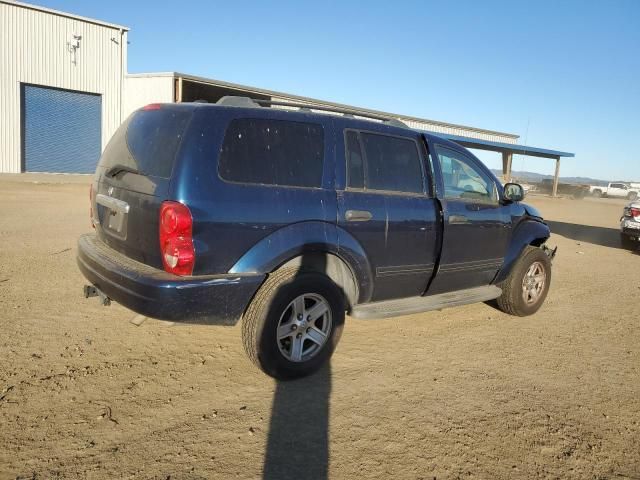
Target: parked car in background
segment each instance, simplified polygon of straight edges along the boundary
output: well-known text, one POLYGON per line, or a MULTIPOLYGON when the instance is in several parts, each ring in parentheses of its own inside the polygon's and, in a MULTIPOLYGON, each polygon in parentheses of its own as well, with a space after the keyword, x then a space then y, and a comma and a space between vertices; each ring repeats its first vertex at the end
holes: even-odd
POLYGON ((634 188, 628 184, 620 182, 614 182, 605 187, 601 186, 590 186, 589 189, 591 195, 598 197, 623 198, 634 200, 639 196, 640 189, 634 188))
POLYGON ((192 103, 148 105, 132 114, 119 128, 102 154, 90 191, 91 220, 96 232, 81 236, 78 243, 78 266, 89 282, 84 295, 100 297, 107 305, 112 299, 141 314, 162 319, 232 325, 242 318, 242 337, 247 354, 263 371, 277 378, 302 377, 317 369, 331 356, 341 334, 346 310, 355 318, 370 319, 391 317, 492 300, 504 311, 517 316, 533 315, 543 304, 551 282, 551 261, 555 252, 544 245, 551 233, 538 210, 520 202, 525 195, 520 184, 502 185, 481 161, 460 145, 394 121, 377 122, 345 116, 265 108, 249 98, 225 97, 216 105, 192 103))
MULTIPOLYGON (((563 183, 559 182, 557 188, 557 194, 562 195, 569 196, 575 199, 583 199, 589 192, 589 187, 586 185, 563 183)), ((536 192, 551 195, 553 192, 553 179, 544 179, 538 184, 536 192)))
POLYGON ((640 202, 633 202, 624 207, 624 208, 620 226, 621 232, 621 243, 624 248, 638 248, 640 245, 640 202))

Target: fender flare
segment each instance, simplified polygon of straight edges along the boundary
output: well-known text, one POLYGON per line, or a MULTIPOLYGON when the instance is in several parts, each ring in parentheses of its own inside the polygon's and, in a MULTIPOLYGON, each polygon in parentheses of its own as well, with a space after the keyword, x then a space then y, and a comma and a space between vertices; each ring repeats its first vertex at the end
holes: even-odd
POLYGON ((268 274, 285 265, 296 266, 326 273, 342 288, 351 304, 361 303, 371 298, 373 287, 371 267, 363 248, 349 233, 330 223, 319 221, 308 221, 285 226, 262 239, 244 254, 229 270, 229 274, 268 274))
POLYGON ((505 280, 525 248, 531 245, 540 246, 546 242, 550 236, 550 229, 545 223, 536 220, 528 219, 520 222, 516 227, 512 235, 510 244, 502 267, 498 273, 493 283, 496 284, 505 280))

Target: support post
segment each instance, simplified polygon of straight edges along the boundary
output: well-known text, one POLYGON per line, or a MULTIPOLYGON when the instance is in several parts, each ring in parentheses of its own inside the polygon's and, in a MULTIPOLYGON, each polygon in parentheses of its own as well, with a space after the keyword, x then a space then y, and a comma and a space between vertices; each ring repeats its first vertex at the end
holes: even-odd
POLYGON ((503 172, 503 176, 505 183, 511 181, 511 177, 512 159, 513 154, 510 152, 502 152, 503 172))
POLYGON ((556 164, 554 177, 553 184, 552 196, 557 198, 557 193, 559 177, 560 167, 560 157, 556 157, 556 164))
POLYGON ((180 103, 182 102, 183 94, 183 81, 182 77, 178 77, 176 80, 175 85, 175 103, 180 103))

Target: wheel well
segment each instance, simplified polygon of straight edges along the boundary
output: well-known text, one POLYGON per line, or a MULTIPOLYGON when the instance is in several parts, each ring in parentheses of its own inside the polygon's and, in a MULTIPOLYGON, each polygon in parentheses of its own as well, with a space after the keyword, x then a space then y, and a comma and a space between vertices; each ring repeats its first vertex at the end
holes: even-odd
POLYGON ((549 239, 545 237, 541 237, 543 238, 537 238, 532 240, 529 245, 531 246, 540 247, 549 239))
POLYGON ((340 258, 335 255, 325 252, 309 252, 293 258, 281 265, 278 269, 289 268, 297 268, 303 271, 311 271, 321 273, 329 277, 343 292, 349 308, 358 303, 358 297, 359 291, 355 276, 349 266, 340 258))

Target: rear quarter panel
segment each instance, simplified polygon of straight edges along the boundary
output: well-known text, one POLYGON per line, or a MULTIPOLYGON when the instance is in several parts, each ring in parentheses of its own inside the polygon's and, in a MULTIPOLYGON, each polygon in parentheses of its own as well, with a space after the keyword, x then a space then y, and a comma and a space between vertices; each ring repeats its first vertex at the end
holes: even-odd
MULTIPOLYGON (((324 225, 324 233, 329 243, 335 235, 336 209, 336 196, 333 190, 334 152, 333 129, 330 119, 320 119, 316 116, 296 115, 295 121, 306 121, 322 125, 324 132, 324 162, 321 188, 299 188, 252 184, 233 183, 221 179, 218 174, 218 159, 227 124, 234 118, 246 118, 251 116, 246 109, 203 105, 196 110, 181 150, 172 181, 171 197, 189 206, 194 220, 193 234, 196 253, 195 275, 228 272, 244 254, 261 241, 286 226, 302 222, 313 222, 315 226, 324 225)), ((263 109, 256 112, 255 118, 270 118, 278 120, 292 120, 290 112, 263 109)), ((266 248, 260 255, 270 255, 270 250, 266 248)))

